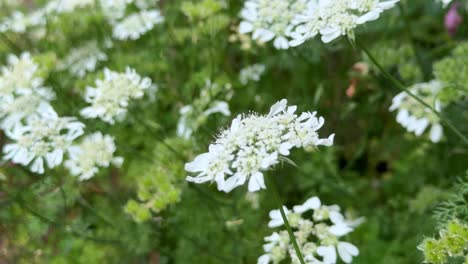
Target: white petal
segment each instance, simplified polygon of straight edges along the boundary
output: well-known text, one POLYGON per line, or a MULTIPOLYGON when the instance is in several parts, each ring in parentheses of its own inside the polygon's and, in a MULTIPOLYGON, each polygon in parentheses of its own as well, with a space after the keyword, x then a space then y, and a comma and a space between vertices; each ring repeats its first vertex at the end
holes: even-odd
POLYGON ((264 177, 262 173, 261 172, 257 172, 251 176, 248 184, 248 188, 249 192, 255 192, 261 189, 266 189, 266 187, 264 181, 264 177))
POLYGON ((335 264, 337 258, 335 248, 332 246, 319 246, 316 251, 318 255, 323 257, 323 263, 326 264, 335 264))

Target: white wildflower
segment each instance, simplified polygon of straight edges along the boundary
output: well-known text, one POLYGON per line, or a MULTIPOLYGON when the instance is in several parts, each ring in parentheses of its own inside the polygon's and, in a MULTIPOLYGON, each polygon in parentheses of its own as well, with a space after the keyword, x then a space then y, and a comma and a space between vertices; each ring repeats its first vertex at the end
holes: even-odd
POLYGON ((104 16, 112 23, 123 17, 124 17, 127 5, 131 3, 133 1, 131 0, 101 0, 100 3, 104 16))
POLYGON ((265 70, 265 66, 262 64, 255 64, 251 65, 240 70, 239 79, 242 84, 245 85, 250 81, 255 81, 255 82, 259 81, 261 76, 265 70))
POLYGON ((159 10, 154 9, 150 10, 143 10, 138 13, 132 14, 125 18, 121 21, 116 24, 113 29, 113 34, 114 38, 121 40, 129 40, 127 39, 135 40, 149 31, 153 28, 155 24, 159 24, 163 22, 164 18, 161 14, 159 10))
POLYGON ((28 28, 45 24, 45 18, 43 12, 40 10, 33 12, 29 14, 24 14, 20 11, 16 11, 9 17, 0 22, 0 32, 4 32, 11 31, 17 33, 25 33, 28 28))
POLYGON ((348 35, 352 40, 354 37, 354 29, 359 25, 371 21, 376 20, 384 10, 392 8, 400 0, 388 0, 384 1, 376 0, 363 0, 359 1, 353 0, 309 0, 307 8, 294 19, 294 28, 291 34, 292 39, 289 44, 294 47, 301 44, 307 40, 320 34, 323 42, 327 43, 337 38, 342 35, 348 35))
POLYGON ((73 145, 68 150, 69 156, 69 160, 66 160, 64 164, 67 169, 69 169, 70 173, 75 176, 78 176, 80 180, 86 180, 91 178, 99 171, 99 167, 109 167, 111 163, 119 167, 122 163, 124 158, 118 157, 114 157, 114 153, 116 150, 114 139, 110 136, 97 132, 84 138, 79 145, 73 145))
POLYGON ((72 75, 79 77, 84 77, 87 72, 93 72, 96 68, 97 63, 100 61, 107 61, 107 56, 104 52, 100 50, 96 41, 90 41, 77 48, 72 49, 68 55, 59 66, 60 69, 68 69, 72 75))
POLYGON ((244 4, 241 14, 242 21, 239 26, 239 32, 243 34, 252 32, 252 39, 263 42, 274 41, 274 46, 278 49, 285 49, 289 48, 289 36, 293 27, 292 22, 294 17, 305 9, 307 5, 307 0, 247 0, 244 4))
POLYGON ((20 164, 24 166, 31 164, 31 171, 41 174, 44 174, 44 161, 46 161, 48 167, 53 168, 62 163, 64 153, 67 151, 73 140, 83 134, 84 125, 71 117, 59 117, 51 107, 47 105, 40 105, 38 114, 28 118, 26 125, 19 125, 14 128, 8 136, 16 142, 4 145, 3 151, 5 155, 2 159, 6 160, 10 160, 14 163, 20 164))
POLYGON ((95 2, 95 0, 53 0, 48 2, 48 3, 45 7, 46 12, 49 13, 57 12, 58 13, 69 13, 74 11, 79 8, 84 8, 90 6, 94 6, 95 2))
MULTIPOLYGON (((337 253, 343 262, 348 263, 352 263, 352 258, 358 255, 359 251, 356 246, 348 242, 340 241, 341 237, 353 231, 355 226, 351 225, 354 220, 345 219, 337 205, 328 206, 322 205, 319 197, 312 197, 303 204, 294 206, 292 212, 283 206, 296 240, 305 260, 309 264, 333 264, 337 263, 337 253), (308 211, 312 211, 313 219, 308 219, 302 215, 308 211), (314 217, 319 214, 321 217, 314 217)), ((263 246, 265 254, 259 257, 257 264, 279 263, 284 260, 289 256, 292 264, 300 263, 295 251, 289 240, 288 233, 284 230, 280 232, 274 232, 271 236, 265 237, 266 244, 263 246)), ((270 213, 271 220, 268 225, 271 228, 279 227, 284 225, 279 210, 272 210, 270 213)))
POLYGON ((108 123, 113 124, 116 120, 121 121, 125 116, 127 111, 127 107, 131 99, 143 98, 144 91, 152 86, 151 80, 147 77, 142 78, 134 69, 127 67, 125 73, 120 73, 112 71, 106 68, 104 70, 104 80, 96 80, 96 87, 86 87, 85 101, 92 105, 81 110, 81 115, 86 118, 99 118, 108 123))
POLYGON ((187 177, 188 181, 199 183, 216 181, 219 190, 228 192, 248 181, 248 190, 252 192, 266 188, 264 183, 263 172, 279 162, 281 158, 289 155, 292 148, 298 148, 313 149, 317 146, 322 145, 329 146, 333 144, 334 134, 324 139, 320 139, 317 132, 324 124, 324 118, 316 117, 316 113, 304 112, 299 115, 295 115, 296 106, 287 106, 287 101, 283 99, 272 106, 268 115, 260 116, 256 114, 240 115, 232 121, 231 127, 220 134, 215 142, 209 148, 209 152, 199 155, 193 162, 187 163, 185 167, 186 171, 199 174, 194 177, 187 177))
POLYGON ((201 90, 199 98, 192 101, 192 104, 183 106, 180 110, 180 116, 177 127, 177 135, 186 139, 190 138, 193 132, 198 130, 203 124, 205 124, 209 116, 214 114, 219 113, 225 116, 230 116, 229 104, 225 101, 221 100, 213 100, 210 98, 215 97, 219 94, 221 94, 225 97, 220 99, 229 100, 232 94, 232 85, 229 83, 221 85, 208 79, 205 81, 205 85, 201 90))
MULTIPOLYGON (((439 117, 430 110, 412 98, 405 92, 401 92, 393 98, 392 103, 389 109, 391 111, 399 110, 396 119, 408 132, 412 132, 417 136, 421 136, 426 129, 431 126, 429 134, 430 140, 435 143, 440 141, 443 135, 443 129, 439 117)), ((427 83, 419 83, 411 86, 408 90, 415 95, 428 104, 433 106, 436 111, 440 111, 442 107, 441 102, 437 99, 437 95, 442 88, 442 84, 439 82, 434 80, 427 83)))
POLYGON ((0 83, 0 127, 8 132, 21 121, 31 115, 37 112, 38 108, 41 104, 48 104, 55 96, 51 89, 43 86, 43 80, 38 75, 38 65, 32 59, 29 53, 25 52, 18 57, 14 55, 8 55, 8 65, 1 68, 0 83))

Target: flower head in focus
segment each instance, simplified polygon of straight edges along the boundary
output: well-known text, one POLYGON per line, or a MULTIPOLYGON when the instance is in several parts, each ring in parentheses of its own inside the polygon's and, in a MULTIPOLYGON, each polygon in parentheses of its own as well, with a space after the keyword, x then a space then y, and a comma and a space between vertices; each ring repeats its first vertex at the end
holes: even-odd
MULTIPOLYGON (((359 251, 356 246, 348 242, 342 241, 341 238, 353 231, 356 226, 362 223, 362 218, 351 220, 347 219, 341 214, 339 206, 335 205, 327 206, 321 204, 319 197, 310 197, 304 204, 295 206, 291 211, 283 206, 297 242, 306 262, 312 264, 333 264, 337 263, 337 253, 343 262, 348 263, 352 263, 352 258, 358 255, 359 251), (308 214, 312 211, 312 217, 307 217, 303 214, 308 214)), ((279 263, 284 260, 289 256, 292 264, 300 263, 286 230, 275 232, 270 236, 265 237, 266 244, 263 247, 265 254, 259 257, 257 264, 279 263)), ((271 219, 268 225, 271 228, 275 228, 285 225, 278 210, 274 210, 269 213, 271 219)))
MULTIPOLYGON (((412 98, 405 92, 401 92, 393 98, 392 103, 389 109, 391 111, 399 110, 396 119, 408 132, 412 132, 417 136, 421 136, 424 131, 431 125, 430 134, 430 140, 435 143, 440 141, 443 135, 443 129, 439 117, 430 110, 412 98)), ((411 86, 408 90, 417 96, 426 103, 434 106, 435 111, 440 111, 442 106, 440 101, 437 98, 437 94, 441 91, 442 87, 440 82, 434 80, 426 83, 419 83, 411 86)))
POLYGON ((120 120, 124 118, 127 111, 127 107, 131 99, 137 99, 143 97, 145 90, 154 86, 149 78, 138 75, 134 69, 127 67, 125 73, 120 73, 112 71, 106 68, 104 70, 104 80, 96 80, 96 87, 87 87, 86 90, 85 101, 92 105, 81 110, 81 115, 86 118, 99 118, 104 121, 111 124, 115 123, 115 119, 120 120))
POLYGON ((111 163, 119 167, 123 161, 123 157, 114 157, 114 153, 116 150, 114 139, 108 135, 103 135, 100 131, 84 137, 80 144, 72 146, 68 148, 69 158, 64 164, 69 170, 72 175, 78 176, 80 180, 86 180, 91 178, 98 172, 100 167, 109 167, 111 163))
POLYGON ((39 107, 38 114, 28 118, 26 125, 17 125, 7 136, 16 142, 4 146, 3 151, 5 160, 10 160, 14 163, 20 164, 24 166, 31 164, 31 171, 41 174, 44 174, 44 161, 49 168, 53 168, 62 163, 64 154, 75 139, 83 134, 84 125, 72 117, 59 117, 55 111, 48 104, 44 104, 39 107))
POLYGON ((261 116, 254 113, 247 115, 240 115, 232 121, 231 127, 221 132, 215 142, 209 146, 209 151, 198 156, 191 162, 185 165, 186 171, 198 174, 194 177, 187 177, 188 181, 199 183, 216 181, 219 190, 228 192, 248 181, 248 191, 253 192, 266 188, 264 183, 263 172, 279 162, 281 158, 289 155, 292 148, 298 148, 313 149, 317 146, 322 145, 329 146, 333 144, 334 134, 324 139, 319 138, 317 131, 324 125, 324 118, 316 116, 316 113, 304 112, 299 115, 295 114, 296 106, 287 106, 287 100, 283 99, 272 106, 268 115, 261 116))

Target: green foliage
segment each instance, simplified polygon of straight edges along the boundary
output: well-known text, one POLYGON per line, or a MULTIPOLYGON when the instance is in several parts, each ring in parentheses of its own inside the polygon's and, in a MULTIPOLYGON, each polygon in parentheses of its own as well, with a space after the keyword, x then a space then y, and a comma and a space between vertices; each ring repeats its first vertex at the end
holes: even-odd
MULTIPOLYGON (((272 232, 267 226, 269 211, 278 207, 269 190, 247 195, 247 187, 241 187, 228 194, 217 191, 215 183, 200 185, 186 182, 184 164, 206 150, 218 133, 228 126, 235 116, 255 111, 266 113, 272 104, 282 98, 297 106, 299 111, 315 111, 326 119, 319 136, 336 133, 334 147, 308 150, 294 150, 289 158, 296 166, 284 161, 264 175, 277 184, 282 202, 289 207, 303 202, 305 198, 318 195, 325 204, 338 204, 350 217, 364 216, 366 221, 347 238, 359 247, 360 255, 353 260, 361 264, 384 264, 407 263, 459 261, 466 250, 468 215, 468 182, 466 177, 468 149, 444 124, 444 139, 436 144, 406 132, 395 120, 397 114, 387 111, 394 96, 399 92, 360 51, 343 37, 325 45, 317 37, 295 48, 275 50, 270 42, 262 43, 252 40, 251 35, 238 34, 239 13, 244 1, 198 0, 163 0, 150 3, 162 11, 165 21, 135 40, 118 41, 112 38, 113 25, 107 20, 100 7, 83 7, 71 12, 49 17, 43 30, 32 28, 24 33, 0 32, 0 65, 6 65, 7 55, 30 51, 45 84, 57 94, 51 104, 61 116, 75 116, 86 125, 86 133, 101 132, 115 137, 116 155, 125 158, 122 167, 103 168, 89 181, 79 181, 62 166, 49 170, 43 175, 32 174, 27 167, 0 160, 0 263, 178 263, 228 264, 255 263, 262 252, 263 238, 272 232), (120 72, 131 66, 142 76, 149 76, 159 89, 129 103, 126 119, 113 125, 94 119, 83 119, 79 112, 87 105, 83 97, 87 87, 104 78, 104 67, 120 72), (90 41, 96 41, 98 48, 107 55, 107 60, 97 63, 96 69, 81 78, 57 67, 72 50, 90 41), (254 64, 264 64, 266 69, 260 80, 244 86, 239 83, 239 70, 254 64), (185 139, 177 134, 182 108, 192 106, 185 123, 194 131, 185 139), (217 101, 227 102, 231 115, 205 113, 217 101), (442 231, 436 238, 423 238, 432 235, 436 228, 442 231)), ((446 10, 433 1, 401 1, 403 13, 398 10, 384 12, 379 20, 362 26, 355 34, 356 43, 363 43, 392 75, 408 86, 435 78, 447 87, 438 96, 446 106, 442 112, 464 135, 468 135, 467 89, 468 85, 468 24, 463 22, 454 37, 448 35, 442 23, 446 10)), ((27 12, 49 1, 29 1, 4 8, 0 0, 0 22, 15 10, 27 12)), ((12 141, 0 131, 0 148, 12 141)), ((126 10, 125 16, 138 10, 135 0, 126 10)))

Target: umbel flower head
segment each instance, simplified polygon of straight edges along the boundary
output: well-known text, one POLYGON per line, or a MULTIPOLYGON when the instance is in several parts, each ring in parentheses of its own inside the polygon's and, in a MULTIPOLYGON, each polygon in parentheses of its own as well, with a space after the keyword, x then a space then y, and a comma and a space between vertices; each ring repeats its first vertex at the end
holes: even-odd
MULTIPOLYGON (((389 109, 391 111, 399 110, 396 119, 408 132, 412 132, 417 136, 421 136, 424 131, 430 126, 431 127, 429 134, 430 140, 435 143, 440 141, 443 135, 443 129, 440 123, 439 117, 430 110, 412 98, 405 92, 401 92, 393 98, 392 103, 389 109)), ((439 82, 434 80, 427 83, 419 83, 411 86, 408 90, 430 105, 433 105, 436 111, 440 111, 442 106, 440 101, 437 98, 437 94, 442 90, 442 84, 439 82)))
POLYGON ((119 167, 123 161, 123 157, 114 157, 114 153, 116 150, 114 139, 108 135, 104 135, 99 131, 84 138, 83 139, 80 144, 72 146, 68 148, 69 158, 64 164, 66 168, 68 168, 72 175, 78 176, 80 180, 86 180, 91 178, 99 171, 99 167, 109 167, 111 163, 119 167))
POLYGON ((43 80, 38 75, 38 65, 32 59, 29 53, 25 52, 18 57, 11 54, 8 57, 8 65, 1 68, 0 83, 0 128, 7 130, 11 130, 19 122, 36 113, 40 104, 47 104, 56 96, 51 89, 43 86, 43 80))
POLYGON ((113 38, 120 40, 129 40, 127 39, 135 40, 149 31, 153 28, 155 24, 159 24, 163 22, 164 18, 161 14, 159 10, 155 9, 150 10, 143 10, 138 13, 132 14, 125 18, 114 26, 113 33, 113 38))
POLYGON ((96 41, 90 41, 77 48, 72 49, 68 55, 59 66, 59 68, 64 69, 68 69, 71 74, 78 77, 84 77, 87 72, 93 72, 96 68, 97 62, 107 60, 107 56, 104 52, 100 50, 96 41))
POLYGON ((122 120, 125 116, 130 99, 137 99, 143 97, 145 90, 154 86, 149 78, 138 75, 134 69, 127 67, 125 73, 120 73, 112 71, 106 68, 104 70, 104 80, 96 80, 96 87, 86 87, 85 101, 92 105, 81 110, 81 115, 86 118, 99 118, 107 123, 114 124, 115 120, 113 119, 122 120))
POLYGON ((231 127, 219 134, 216 141, 209 146, 209 151, 198 156, 191 162, 185 165, 185 171, 198 174, 194 177, 187 176, 187 180, 195 183, 216 182, 219 190, 228 192, 248 181, 248 191, 254 192, 265 188, 263 172, 279 162, 281 158, 289 155, 292 148, 298 148, 313 149, 319 145, 332 146, 334 134, 324 139, 319 138, 317 131, 324 125, 324 118, 316 116, 316 113, 304 112, 299 115, 295 114, 296 106, 287 106, 287 100, 283 99, 272 106, 269 113, 265 115, 250 114, 237 116, 232 122, 231 127))
POLYGON ((20 164, 27 167, 32 161, 31 171, 41 174, 44 173, 44 160, 46 161, 49 168, 53 168, 62 163, 64 154, 71 145, 72 141, 83 134, 84 125, 71 117, 59 117, 55 111, 48 104, 42 104, 38 110, 38 114, 28 118, 26 126, 19 124, 11 131, 6 135, 16 142, 4 146, 3 150, 5 160, 10 160, 14 163, 20 164))
MULTIPOLYGON (((358 248, 352 244, 348 242, 341 241, 341 237, 345 236, 354 230, 354 228, 362 223, 364 219, 360 218, 353 220, 346 219, 340 212, 340 207, 336 205, 327 206, 321 204, 319 197, 312 197, 303 204, 294 206, 292 212, 283 206, 285 212, 297 242, 306 262, 312 264, 332 264, 337 263, 337 252, 343 262, 347 263, 351 263, 353 257, 359 254, 358 248), (304 216, 304 214, 311 215, 311 217, 304 216)), ((259 257, 257 264, 279 263, 289 257, 292 263, 296 264, 300 263, 295 251, 290 242, 286 229, 279 232, 275 232, 270 236, 265 237, 266 244, 263 246, 265 254, 259 257)), ((268 225, 271 228, 281 227, 284 223, 279 210, 274 210, 269 213, 271 219, 268 225)))
POLYGON ((359 1, 353 0, 277 0, 273 1, 263 0, 250 0, 245 2, 244 7, 241 12, 241 16, 243 20, 240 24, 239 29, 241 33, 253 33, 252 37, 261 41, 266 42, 274 39, 274 46, 279 49, 286 49, 292 46, 297 46, 314 37, 320 33, 322 41, 327 43, 337 38, 342 35, 348 35, 351 39, 354 38, 354 29, 359 25, 377 19, 383 11, 392 7, 400 0, 389 0, 385 1, 375 0, 363 0, 359 1))

